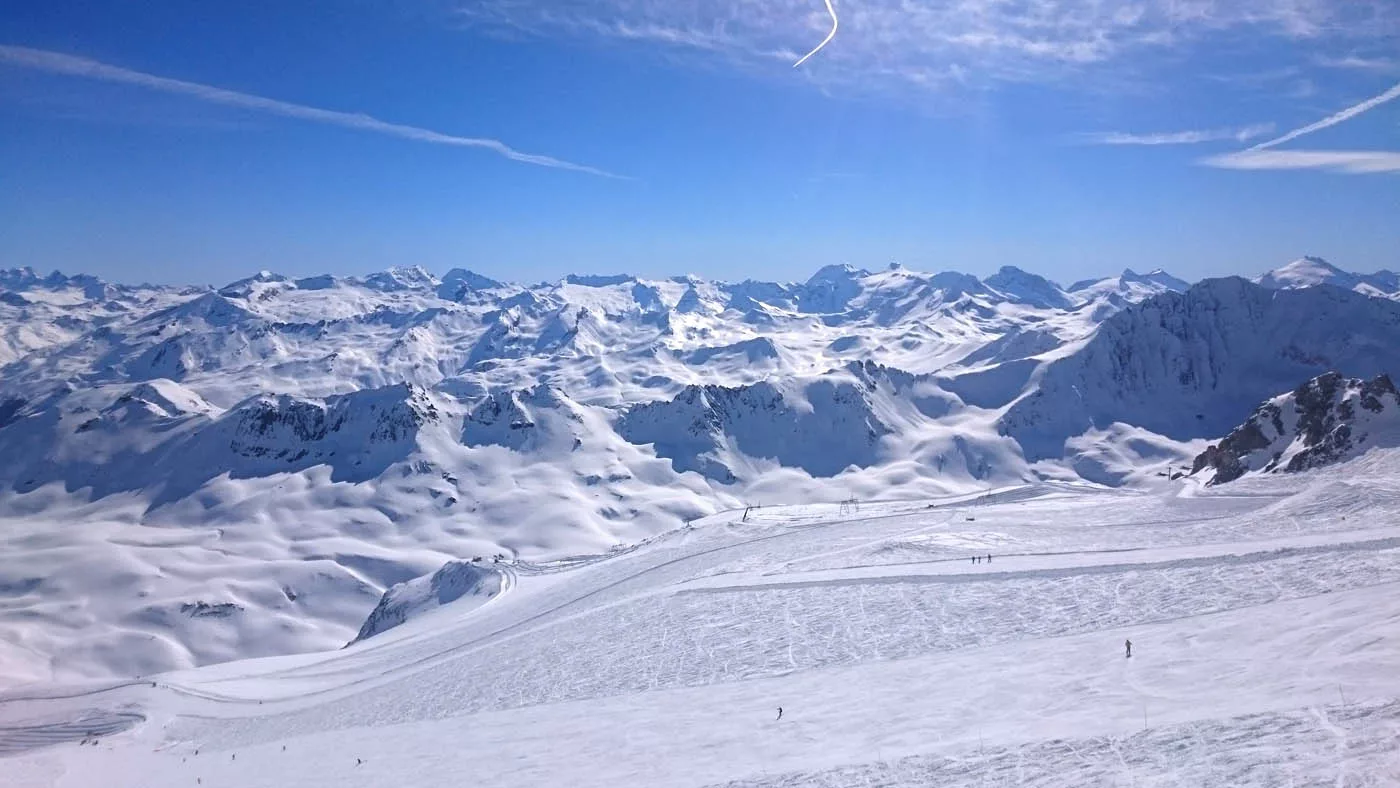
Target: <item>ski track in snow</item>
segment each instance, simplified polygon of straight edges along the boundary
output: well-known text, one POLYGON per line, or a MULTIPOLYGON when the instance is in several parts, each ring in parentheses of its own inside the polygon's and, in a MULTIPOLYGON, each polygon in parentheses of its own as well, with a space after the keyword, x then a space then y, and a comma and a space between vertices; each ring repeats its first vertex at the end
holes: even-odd
POLYGON ((977 496, 872 504, 844 517, 828 504, 723 512, 608 557, 506 565, 509 589, 479 607, 446 605, 341 651, 232 662, 125 682, 0 694, 0 761, 13 785, 76 786, 350 786, 446 784, 470 774, 509 785, 771 787, 787 786, 1136 785, 1391 785, 1400 779, 1400 637, 1400 451, 1292 478, 1249 478, 1226 490, 1179 488, 1158 494, 1034 484, 977 496), (968 556, 989 551, 994 561, 973 565, 968 556), (1123 639, 1134 641, 1134 657, 1123 659, 1123 639))

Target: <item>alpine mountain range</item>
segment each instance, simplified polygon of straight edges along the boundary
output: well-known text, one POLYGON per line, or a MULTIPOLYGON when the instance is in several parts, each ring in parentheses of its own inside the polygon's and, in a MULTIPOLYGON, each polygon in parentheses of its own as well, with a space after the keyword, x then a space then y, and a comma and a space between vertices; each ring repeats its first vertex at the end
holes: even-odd
POLYGON ((1252 279, 1229 277, 1188 283, 1159 270, 1062 285, 1009 266, 991 276, 829 266, 802 283, 584 275, 533 285, 500 282, 459 268, 442 276, 407 267, 361 277, 257 275, 217 288, 122 284, 22 269, 0 272, 0 521, 8 526, 0 591, 38 600, 28 608, 46 622, 2 656, 38 677, 131 674, 261 655, 332 648, 391 626, 427 596, 492 595, 500 588, 470 566, 472 559, 554 560, 621 549, 725 509, 807 501, 882 500, 959 493, 1042 479, 1119 487, 1170 483, 1193 472, 1221 484, 1245 475, 1302 471, 1400 441, 1395 388, 1386 376, 1400 368, 1400 275, 1347 273, 1318 258, 1303 258, 1252 279), (164 557, 197 548, 208 553, 195 571, 160 572, 164 557), (91 626, 81 647, 71 647, 62 631, 91 626), (119 584, 136 593, 104 596, 90 590, 119 584), (78 596, 97 597, 82 611, 62 604, 78 596))

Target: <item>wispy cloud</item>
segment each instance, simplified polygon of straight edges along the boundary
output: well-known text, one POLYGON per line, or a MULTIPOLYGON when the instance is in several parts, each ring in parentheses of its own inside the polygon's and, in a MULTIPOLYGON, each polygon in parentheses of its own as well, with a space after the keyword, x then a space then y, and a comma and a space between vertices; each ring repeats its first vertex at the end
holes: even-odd
POLYGON ((1328 56, 1320 56, 1314 59, 1315 65, 1325 68, 1390 73, 1400 71, 1400 61, 1384 57, 1366 57, 1355 54, 1351 54, 1340 57, 1328 56))
POLYGON ((1154 133, 1094 132, 1078 135, 1076 139, 1087 144, 1139 146, 1185 145, 1225 141, 1245 142, 1273 132, 1275 124, 1267 123, 1235 128, 1154 133))
POLYGON ((1400 173, 1400 152, 1380 151, 1297 150, 1251 149, 1206 158, 1200 163, 1219 168, 1243 170, 1285 170, 1316 169, 1351 174, 1400 173))
POLYGON ((81 57, 30 48, 0 45, 0 64, 63 75, 135 86, 189 97, 202 101, 278 115, 285 117, 333 125, 435 144, 485 149, 517 162, 568 170, 606 177, 620 177, 602 170, 543 155, 521 152, 498 140, 459 136, 411 126, 387 122, 368 115, 322 109, 151 74, 124 68, 81 57))
MULTIPOLYGON (((1254 39, 1326 45, 1329 51, 1351 51, 1353 42, 1382 40, 1400 25, 1400 5, 1390 0, 1036 0, 849 0, 838 4, 841 32, 802 70, 805 77, 821 83, 870 88, 895 84, 936 90, 964 84, 1081 80, 1094 70, 1109 77, 1143 66, 1149 55, 1188 48, 1221 34, 1244 34, 1254 39)), ((820 0, 570 0, 471 0, 458 6, 461 18, 475 29, 630 44, 725 61, 775 75, 783 55, 804 52, 833 26, 820 0)))
POLYGON ((1289 132, 1279 137, 1258 144, 1249 149, 1252 151, 1258 151, 1278 146, 1304 136, 1339 124, 1364 113, 1376 107, 1400 97, 1400 83, 1383 93, 1349 107, 1319 121, 1289 132))

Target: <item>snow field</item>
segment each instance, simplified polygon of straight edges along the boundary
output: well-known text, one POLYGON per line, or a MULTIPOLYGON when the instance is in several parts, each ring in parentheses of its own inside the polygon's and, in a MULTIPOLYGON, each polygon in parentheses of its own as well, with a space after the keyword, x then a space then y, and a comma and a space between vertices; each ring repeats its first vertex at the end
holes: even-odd
POLYGON ((1400 453, 1374 453, 1345 465, 1285 479, 1248 479, 1224 489, 1163 486, 1156 492, 1109 491, 1080 485, 1045 484, 995 490, 992 495, 865 504, 854 514, 826 504, 724 512, 604 559, 509 565, 508 590, 479 607, 444 605, 341 651, 233 662, 151 677, 157 686, 79 687, 72 698, 47 701, 0 696, 0 748, 19 785, 90 786, 311 786, 440 785, 475 777, 521 786, 1206 785, 1387 785, 1400 779, 1400 534, 1400 453), (135 727, 78 745, 83 718, 135 727), (973 565, 969 556, 991 551, 993 562, 973 565))

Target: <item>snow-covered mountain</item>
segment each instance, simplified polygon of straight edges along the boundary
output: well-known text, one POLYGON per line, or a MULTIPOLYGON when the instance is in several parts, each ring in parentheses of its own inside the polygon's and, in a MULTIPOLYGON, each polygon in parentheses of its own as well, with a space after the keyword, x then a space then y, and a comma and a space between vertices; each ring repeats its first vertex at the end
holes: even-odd
POLYGON ((1400 304, 1329 286, 1274 291, 1235 277, 1201 282, 1183 293, 1163 293, 1113 315, 1089 338, 1034 372, 1038 379, 1006 411, 997 424, 1002 433, 1016 439, 1030 460, 1062 456, 1066 439, 1116 423, 1132 424, 1180 441, 1224 435, 1261 400, 1329 370, 1366 378, 1400 368, 1400 304))
POLYGON ((1304 257, 1263 274, 1254 280, 1260 285, 1273 289, 1294 289, 1326 284, 1363 293, 1363 294, 1400 300, 1400 275, 1387 270, 1382 270, 1372 274, 1357 274, 1343 271, 1320 257, 1304 257))
POLYGON ((0 589, 20 589, 0 615, 0 674, 39 676, 147 672, 250 655, 334 648, 354 638, 385 591, 457 560, 496 555, 543 560, 602 553, 739 505, 957 494, 1048 477, 1116 484, 1154 478, 1236 426, 1260 401, 1330 369, 1365 377, 1395 370, 1400 353, 1400 303, 1328 284, 1275 290, 1234 278, 1190 286, 1160 271, 1061 286, 1009 266, 984 280, 958 272, 923 273, 894 264, 876 271, 833 265, 798 283, 590 275, 531 285, 500 282, 460 268, 441 276, 410 267, 360 277, 291 277, 264 271, 216 289, 123 285, 22 269, 0 273, 0 556, 0 589), (171 555, 197 568, 169 571, 171 555))
MULTIPOLYGON (((852 363, 847 368, 812 378, 797 378, 738 387, 689 386, 671 400, 640 404, 629 408, 618 421, 618 433, 633 443, 652 445, 657 455, 669 459, 678 471, 693 471, 722 483, 761 476, 764 460, 782 467, 799 468, 814 478, 834 477, 849 468, 863 468, 910 458, 909 438, 962 405, 955 397, 941 390, 929 376, 915 376, 870 364, 852 363)), ((963 462, 960 471, 985 474, 987 469, 963 462)), ((945 458, 938 462, 939 470, 952 473, 945 458)))
POLYGON ((1003 266, 996 274, 984 280, 985 284, 997 291, 1032 306, 1056 309, 1069 309, 1077 302, 1057 284, 1045 278, 1011 266, 1003 266))
POLYGON ((1290 392, 1263 402, 1245 422, 1233 430, 1218 444, 1211 446, 1194 460, 1192 474, 1202 474, 1210 484, 1228 483, 1250 472, 1298 472, 1346 460, 1374 447, 1400 446, 1400 396, 1390 378, 1382 374, 1370 380, 1346 378, 1332 371, 1309 381, 1290 392))
POLYGON ((1119 276, 1095 280, 1081 280, 1070 285, 1067 292, 1083 300, 1088 300, 1096 296, 1112 295, 1121 300, 1134 301, 1164 292, 1181 292, 1188 288, 1189 284, 1160 269, 1156 269, 1145 274, 1139 274, 1130 269, 1125 269, 1119 276))

